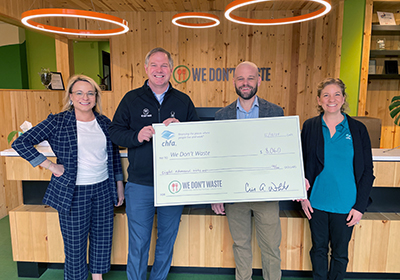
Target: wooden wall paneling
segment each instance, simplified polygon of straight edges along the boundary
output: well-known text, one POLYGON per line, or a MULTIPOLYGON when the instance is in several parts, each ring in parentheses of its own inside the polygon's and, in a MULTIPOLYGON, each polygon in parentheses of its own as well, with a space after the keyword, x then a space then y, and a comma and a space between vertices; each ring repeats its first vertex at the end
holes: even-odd
POLYGON ((140 45, 139 42, 140 41, 136 35, 137 27, 133 27, 132 21, 137 18, 136 13, 133 13, 130 17, 126 15, 126 20, 128 21, 129 25, 131 31, 125 34, 118 36, 112 37, 111 42, 110 50, 111 54, 112 72, 112 90, 114 94, 115 101, 118 105, 119 102, 128 90, 133 86, 134 80, 133 70, 134 68, 133 63, 128 59, 131 53, 135 52, 135 45, 140 45), (136 40, 133 42, 131 41, 136 40))
MULTIPOLYGON (((200 213, 186 213, 182 215, 180 227, 174 249, 172 265, 184 267, 235 267, 232 249, 232 241, 226 217, 207 214, 205 209, 191 209, 200 213)), ((398 233, 400 225, 400 215, 395 213, 365 213, 359 225, 355 226, 349 247, 349 261, 348 272, 373 272, 400 273, 400 266, 398 259, 399 253, 398 248, 399 244, 398 233)), ((39 205, 22 205, 10 212, 10 221, 14 261, 64 262, 62 237, 59 227, 57 211, 50 207, 39 205)), ((311 270, 309 252, 311 245, 311 240, 308 222, 302 213, 297 211, 281 211, 282 240, 281 245, 282 270, 311 270)), ((127 264, 128 232, 126 215, 119 209, 115 212, 114 234, 112 256, 112 264, 127 264)), ((253 224, 253 268, 261 268, 261 255, 256 241, 254 223, 253 224)), ((150 266, 154 260, 155 241, 157 237, 157 227, 155 223, 153 229, 149 260, 150 266)))
POLYGON ((372 20, 373 4, 373 0, 366 0, 365 5, 364 28, 364 33, 362 53, 361 64, 360 86, 360 90, 358 98, 358 116, 369 116, 367 106, 368 102, 369 94, 367 94, 368 90, 368 82, 369 60, 369 54, 371 47, 371 28, 372 20))
POLYGON ((372 231, 372 227, 365 225, 367 224, 366 220, 368 216, 367 214, 364 214, 363 218, 360 222, 360 224, 355 226, 353 230, 353 233, 351 241, 349 241, 353 243, 351 247, 352 249, 349 253, 349 257, 357 255, 364 257, 358 258, 354 258, 348 266, 348 271, 355 271, 363 269, 367 269, 369 265, 371 256, 370 250, 371 246, 366 246, 366 244, 371 244, 372 231))
MULTIPOLYGON (((384 216, 380 220, 377 218, 374 219, 372 229, 371 242, 366 244, 371 244, 369 271, 374 272, 372 271, 379 272, 384 272, 385 270, 387 258, 388 246, 389 234, 391 221, 386 220, 384 216)), ((379 214, 378 212, 373 216, 378 216, 379 214)))
POLYGON ((312 68, 312 72, 313 78, 314 80, 319 82, 325 78, 326 74, 321 70, 325 70, 322 65, 326 57, 324 57, 324 42, 323 38, 328 35, 324 34, 323 35, 326 17, 322 18, 324 19, 318 19, 312 22, 310 22, 310 25, 314 25, 313 30, 315 27, 315 34, 313 34, 314 38, 314 58, 312 68))
POLYGON ((129 233, 126 214, 122 211, 117 210, 118 214, 114 214, 114 222, 113 239, 112 254, 111 263, 118 264, 122 265, 127 263, 128 247, 129 233))
MULTIPOLYGON (((230 51, 232 46, 231 47, 232 29, 232 24, 229 22, 221 22, 219 28, 221 33, 219 36, 221 41, 221 45, 223 56, 223 67, 228 69, 235 66, 233 61, 236 61, 236 57, 234 58, 230 57, 233 55, 230 51)), ((230 104, 231 98, 230 100, 231 91, 234 90, 233 83, 233 72, 229 72, 229 81, 223 83, 221 95, 221 103, 216 105, 216 107, 224 107, 230 104)), ((220 19, 224 16, 222 13, 218 15, 220 19)))
MULTIPOLYGON (((46 206, 41 206, 46 208, 47 227, 47 231, 46 240, 48 248, 48 256, 49 262, 63 262, 65 258, 64 251, 63 240, 59 226, 59 221, 58 212, 50 207, 46 206)), ((40 208, 39 211, 43 211, 40 208)))
MULTIPOLYGON (((335 77, 339 77, 340 75, 340 67, 341 51, 342 43, 341 45, 342 39, 343 22, 344 4, 344 0, 341 0, 337 2, 337 6, 336 14, 334 18, 336 22, 337 27, 336 32, 336 41, 333 42, 335 47, 335 54, 334 56, 335 60, 333 72, 330 74, 335 77)), ((332 22, 332 25, 336 24, 332 22)))
POLYGON ((144 71, 145 63, 145 57, 148 52, 154 47, 150 45, 148 40, 143 41, 142 43, 141 39, 148 31, 145 30, 146 26, 146 22, 141 18, 142 13, 137 13, 134 22, 137 26, 136 27, 137 37, 133 38, 133 40, 130 38, 132 45, 131 45, 134 62, 133 65, 133 70, 134 76, 132 85, 132 89, 143 85, 145 79, 147 79, 147 76, 144 71))
POLYGON ((215 79, 213 83, 213 86, 210 90, 208 95, 204 100, 204 107, 216 107, 220 106, 222 98, 223 83, 228 83, 231 81, 225 81, 223 72, 225 68, 223 57, 223 42, 220 35, 222 35, 221 28, 222 27, 218 26, 206 33, 206 37, 208 34, 208 50, 207 65, 214 65, 215 75, 215 79), (218 73, 222 73, 218 82, 218 73), (220 72, 217 70, 221 68, 220 72))
MULTIPOLYGON (((271 82, 268 82, 268 89, 273 92, 277 92, 278 95, 275 95, 276 100, 278 105, 284 108, 284 112, 288 115, 288 109, 290 97, 290 81, 292 69, 291 66, 291 56, 293 45, 289 43, 292 41, 293 31, 293 26, 289 25, 285 25, 283 26, 277 26, 277 34, 280 34, 280 38, 278 38, 277 47, 277 52, 280 48, 282 51, 281 60, 282 58, 282 72, 279 79, 282 80, 274 87, 272 87, 271 82)), ((270 63, 266 63, 266 67, 274 66, 270 63)), ((298 49, 301 46, 297 46, 298 49)))
MULTIPOLYGON (((387 272, 388 252, 391 251, 388 246, 390 242, 391 233, 391 227, 394 222, 398 227, 398 215, 394 214, 393 215, 384 213, 365 213, 359 225, 355 226, 353 231, 354 243, 354 251, 352 254, 354 257, 351 264, 348 268, 348 272, 387 272), (395 216, 397 220, 393 219, 395 216), (367 247, 366 244, 370 244, 367 247)), ((398 271, 398 266, 396 265, 390 268, 398 271)))
MULTIPOLYGON (((133 59, 136 46, 139 45, 142 39, 136 38, 135 42, 133 42, 132 34, 128 33, 122 36, 118 36, 119 52, 116 54, 120 56, 119 64, 119 68, 120 72, 118 76, 114 76, 118 79, 119 87, 117 88, 120 92, 115 92, 122 98, 126 92, 134 88, 135 88, 135 84, 134 69, 135 65, 133 59)), ((111 54, 111 58, 113 57, 111 54)))
MULTIPOLYGON (((175 48, 176 46, 177 54, 176 59, 174 59, 174 68, 179 65, 183 65, 189 68, 191 75, 190 79, 185 83, 180 84, 176 83, 174 79, 172 77, 171 82, 174 87, 189 95, 193 101, 193 95, 192 97, 193 92, 188 90, 188 84, 192 84, 193 76, 192 69, 192 65, 189 64, 188 54, 187 49, 187 41, 186 32, 184 32, 183 28, 171 28, 171 34, 173 34, 173 37, 176 38, 176 43, 174 43, 175 48)), ((179 80, 179 75, 177 75, 177 76, 179 80)))
POLYGON ((151 239, 153 242, 151 242, 150 247, 149 253, 149 257, 148 264, 151 265, 154 263, 154 256, 156 244, 157 236, 157 216, 155 216, 153 222, 153 226, 152 230, 151 239))
POLYGON ((280 213, 281 218, 282 236, 281 246, 280 247, 281 251, 282 267, 288 270, 311 270, 311 264, 308 253, 311 247, 311 241, 308 222, 307 220, 301 212, 287 210, 280 213))
POLYGON ((397 212, 396 214, 392 213, 394 214, 387 214, 385 215, 390 215, 391 221, 388 244, 387 258, 385 270, 389 273, 393 273, 397 272, 397 274, 400 270, 400 262, 398 261, 400 258, 400 249, 399 251, 400 245, 399 233, 400 229, 400 216, 397 212))
POLYGON ((303 73, 297 80, 297 99, 296 110, 298 115, 303 117, 299 120, 301 125, 307 119, 315 115, 315 112, 311 109, 314 104, 312 97, 313 90, 310 87, 310 81, 312 77, 310 74, 310 68, 307 62, 310 58, 311 60, 313 56, 310 52, 312 50, 311 45, 311 40, 309 24, 308 22, 304 22, 304 23, 300 25, 299 43, 298 46, 292 45, 298 48, 298 69, 299 73, 303 73))
POLYGON ((67 86, 67 82, 70 76, 71 76, 75 73, 74 69, 73 48, 72 43, 68 38, 60 36, 56 36, 55 39, 56 56, 57 68, 57 72, 61 72, 65 88, 67 86))
POLYGON ((33 253, 33 247, 31 229, 31 224, 30 213, 26 212, 18 213, 18 216, 14 215, 13 210, 10 213, 10 224, 15 225, 14 230, 11 230, 11 236, 13 247, 13 259, 14 261, 18 260, 22 258, 28 261, 34 260, 33 253))
MULTIPOLYGON (((151 22, 151 26, 152 24, 154 29, 154 33, 156 36, 156 45, 158 46, 162 46, 166 49, 168 50, 168 45, 167 47, 166 42, 171 40, 169 40, 169 36, 165 36, 164 31, 167 31, 167 29, 171 28, 171 24, 169 22, 164 24, 163 18, 163 14, 167 14, 166 13, 160 12, 155 12, 154 15, 155 13, 156 22, 151 22)), ((170 53, 173 50, 169 50, 170 53)))
MULTIPOLYGON (((135 28, 132 28, 132 22, 134 17, 127 17, 126 13, 122 13, 126 21, 127 20, 130 30, 125 34, 117 36, 112 36, 109 41, 110 43, 110 52, 111 74, 112 94, 115 104, 115 110, 123 96, 122 91, 123 69, 121 64, 126 56, 122 52, 128 47, 122 43, 121 40, 125 40, 128 35, 135 37, 135 28)), ((107 107, 106 115, 110 117, 114 115, 114 112, 109 112, 107 107)), ((111 14, 117 16, 114 12, 111 14)))
MULTIPOLYGON (((1 119, 3 120, 0 125, 0 131, 2 131, 2 137, 0 143, 1 150, 3 150, 11 147, 7 142, 8 133, 14 130, 22 131, 19 126, 26 120, 35 125, 46 118, 49 113, 58 113, 61 109, 62 92, 56 91, 36 91, 14 90, 0 90, 1 100, 1 105, 2 109, 0 113, 1 119)), ((4 217, 9 211, 22 203, 22 186, 20 181, 9 181, 6 175, 6 158, 2 157, 0 158, 2 165, 0 172, 2 187, 0 192, 4 192, 4 195, 0 195, 0 217, 4 217)))
POLYGON ((213 90, 212 87, 215 83, 210 81, 209 69, 207 69, 207 66, 211 67, 216 64, 206 65, 208 61, 209 39, 207 35, 209 30, 203 29, 195 29, 194 37, 195 36, 193 43, 196 44, 193 46, 195 51, 195 64, 206 68, 206 81, 202 81, 199 85, 198 92, 194 97, 196 106, 207 107, 207 95, 202 94, 207 91, 207 87, 211 91, 213 90))
POLYGON ((396 187, 400 186, 400 163, 398 162, 392 163, 394 162, 374 162, 374 174, 376 178, 375 177, 374 183, 374 187, 396 187))
POLYGON ((130 13, 126 13, 125 17, 129 18, 130 23, 130 28, 134 32, 128 32, 118 43, 122 44, 119 50, 120 50, 119 55, 123 54, 120 63, 121 77, 123 77, 120 82, 119 92, 114 92, 116 101, 115 108, 117 108, 119 102, 125 95, 129 91, 142 85, 144 81, 141 76, 137 73, 139 69, 143 74, 144 66, 144 55, 142 59, 142 52, 140 52, 141 39, 145 33, 150 31, 143 32, 141 29, 142 27, 139 14, 143 13, 136 13, 133 15, 130 13))
MULTIPOLYGON (((5 160, 8 167, 6 172, 8 180, 24 180, 45 181, 49 181, 51 177, 51 172, 39 166, 32 168, 31 164, 25 160, 19 157, 6 157, 5 160)), ((55 162, 56 158, 49 157, 49 159, 55 162)))
MULTIPOLYGON (((250 27, 245 26, 238 24, 233 23, 229 23, 231 30, 231 36, 227 50, 228 52, 228 60, 230 65, 234 68, 241 62, 245 61, 245 57, 244 55, 246 46, 246 42, 248 31, 250 27)), ((238 98, 234 88, 234 84, 233 83, 227 87, 227 105, 234 101, 238 98)), ((238 13, 240 17, 242 15, 238 13)))
MULTIPOLYGON (((179 62, 179 57, 178 38, 179 28, 171 23, 172 16, 176 13, 170 12, 165 12, 161 14, 163 25, 163 34, 164 40, 163 45, 167 50, 171 50, 174 60, 174 64, 179 62)), ((180 64, 175 64, 178 65, 180 64)))
MULTIPOLYGON (((305 80, 303 76, 305 72, 301 73, 299 67, 299 54, 300 38, 300 34, 301 26, 298 24, 294 24, 292 30, 292 37, 291 41, 292 45, 291 61, 290 78, 290 90, 288 96, 288 102, 286 112, 289 115, 295 115, 297 112, 296 107, 298 92, 298 83, 299 79, 301 80, 305 80)), ((308 26, 308 22, 307 24, 302 26, 308 26)))
POLYGON ((172 265, 177 266, 182 266, 182 264, 190 264, 197 263, 201 260, 198 255, 204 248, 199 246, 194 249, 191 241, 197 245, 200 241, 198 237, 199 233, 199 228, 200 226, 198 222, 192 224, 191 220, 189 215, 184 215, 184 213, 181 217, 181 221, 179 225, 179 229, 178 234, 176 240, 179 242, 175 242, 174 249, 174 253, 172 257, 172 265), (196 228, 196 230, 191 236, 190 231, 192 226, 196 228))
MULTIPOLYGON (((277 84, 281 84, 282 76, 274 73, 280 72, 281 64, 276 64, 275 61, 282 57, 280 52, 284 49, 284 46, 279 46, 280 38, 278 38, 277 29, 279 27, 271 26, 270 27, 264 26, 250 26, 246 28, 248 42, 247 46, 248 50, 248 54, 245 60, 249 60, 255 63, 259 68, 266 67, 271 67, 270 74, 270 78, 274 80, 277 84)), ((280 90, 278 87, 274 88, 274 84, 270 81, 262 81, 257 93, 258 96, 274 103, 280 103, 280 90)), ((255 18, 267 18, 271 17, 271 13, 253 11, 247 14, 246 17, 255 18)), ((236 94, 235 98, 237 98, 236 94)))
MULTIPOLYGON (((0 161, 1 166, 0 169, 0 219, 7 215, 9 210, 21 204, 22 202, 22 187, 20 182, 14 182, 7 180, 6 173, 6 167, 5 158, 1 156, 0 161)), ((0 90, 0 119, 2 120, 0 123, 0 149, 2 150, 10 148, 10 144, 7 143, 7 138, 9 133, 14 130, 19 130, 19 126, 17 126, 15 119, 15 107, 10 106, 12 101, 10 91, 0 90)))

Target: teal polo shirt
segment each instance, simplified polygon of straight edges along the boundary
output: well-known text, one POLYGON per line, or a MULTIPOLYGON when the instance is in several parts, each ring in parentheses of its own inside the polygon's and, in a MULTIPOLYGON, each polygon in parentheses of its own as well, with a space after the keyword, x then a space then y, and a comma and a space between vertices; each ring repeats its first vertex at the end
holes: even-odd
POLYGON ((344 120, 336 126, 336 133, 331 138, 329 129, 322 117, 322 126, 324 141, 324 168, 315 181, 310 198, 311 206, 316 209, 328 212, 335 213, 345 214, 349 213, 356 200, 356 195, 357 191, 355 181, 353 166, 353 161, 354 153, 352 136, 350 132, 346 115, 344 115, 344 120))

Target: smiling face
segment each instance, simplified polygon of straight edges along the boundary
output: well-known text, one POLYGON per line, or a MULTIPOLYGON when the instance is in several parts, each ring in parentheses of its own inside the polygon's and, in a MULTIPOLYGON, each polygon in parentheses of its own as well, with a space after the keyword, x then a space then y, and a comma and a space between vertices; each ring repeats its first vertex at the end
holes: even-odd
POLYGON ((77 81, 73 86, 71 91, 73 92, 69 94, 69 95, 74 107, 76 114, 83 114, 92 113, 93 115, 93 109, 96 104, 96 92, 92 85, 89 83, 85 81, 77 81))
POLYGON ((253 98, 257 92, 259 84, 260 86, 261 79, 258 74, 258 69, 255 65, 248 63, 242 63, 236 68, 235 73, 234 84, 236 92, 241 98, 245 100, 249 100, 253 98))
POLYGON ((343 105, 345 101, 345 98, 341 89, 338 85, 334 84, 330 84, 328 85, 322 89, 320 96, 317 97, 318 104, 321 106, 325 113, 333 114, 340 113, 343 105))
POLYGON ((156 52, 149 57, 148 63, 145 67, 146 74, 148 75, 150 88, 157 94, 163 93, 166 89, 169 83, 172 72, 167 55, 162 52, 156 52))

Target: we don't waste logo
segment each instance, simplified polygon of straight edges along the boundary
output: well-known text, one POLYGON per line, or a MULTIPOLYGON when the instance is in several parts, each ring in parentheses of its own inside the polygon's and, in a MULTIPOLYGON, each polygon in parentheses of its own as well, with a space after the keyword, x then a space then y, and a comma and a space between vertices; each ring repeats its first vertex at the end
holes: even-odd
POLYGON ((191 73, 188 67, 184 65, 180 65, 176 67, 173 72, 173 77, 175 81, 179 84, 183 83, 189 80, 191 73))

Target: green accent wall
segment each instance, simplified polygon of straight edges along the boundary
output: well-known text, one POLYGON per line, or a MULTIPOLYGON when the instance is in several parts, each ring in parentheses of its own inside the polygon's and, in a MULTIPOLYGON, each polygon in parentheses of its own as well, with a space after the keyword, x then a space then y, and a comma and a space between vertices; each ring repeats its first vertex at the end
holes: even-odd
POLYGON ((342 37, 341 60, 340 65, 340 78, 346 84, 347 100, 350 108, 349 115, 356 116, 358 111, 358 105, 359 89, 361 70, 362 51, 364 26, 365 8, 365 0, 345 0, 344 3, 343 28, 342 37))
POLYGON ((26 29, 26 42, 27 44, 26 49, 28 65, 29 89, 45 89, 47 88, 41 84, 39 72, 41 71, 41 68, 45 68, 51 71, 55 72, 57 71, 56 60, 55 39, 39 33, 26 29))
POLYGON ((26 47, 26 42, 22 42, 24 43, 4 46, 0 46, 0 55, 1 59, 0 64, 0 88, 5 89, 28 89, 29 87, 27 66, 26 47))
POLYGON ((74 66, 76 74, 83 74, 92 78, 100 85, 100 79, 97 75, 102 73, 102 64, 99 58, 99 42, 95 41, 76 41, 73 43, 74 59, 74 66))

